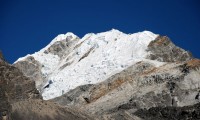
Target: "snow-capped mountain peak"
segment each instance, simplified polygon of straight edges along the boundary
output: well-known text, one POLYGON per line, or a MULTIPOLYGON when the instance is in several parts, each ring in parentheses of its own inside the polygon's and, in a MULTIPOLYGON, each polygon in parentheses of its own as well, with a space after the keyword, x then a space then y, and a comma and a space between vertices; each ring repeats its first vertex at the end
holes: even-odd
MULTIPOLYGON (((149 31, 145 31, 132 34, 126 34, 115 29, 105 32, 95 34, 91 33, 87 34, 81 39, 72 33, 70 32, 63 34, 59 35, 50 42, 46 47, 35 53, 18 59, 15 64, 19 62, 26 61, 28 56, 32 56, 35 60, 39 62, 41 66, 41 75, 44 82, 42 83, 36 81, 36 84, 42 93, 43 99, 49 99, 57 97, 61 95, 78 86, 86 84, 94 84, 103 81, 110 76, 116 73, 121 71, 137 62, 142 61, 151 61, 145 58, 149 53, 147 51, 147 47, 151 41, 155 40, 158 35, 153 33, 149 31)), ((157 66, 161 63, 156 62, 157 66)))

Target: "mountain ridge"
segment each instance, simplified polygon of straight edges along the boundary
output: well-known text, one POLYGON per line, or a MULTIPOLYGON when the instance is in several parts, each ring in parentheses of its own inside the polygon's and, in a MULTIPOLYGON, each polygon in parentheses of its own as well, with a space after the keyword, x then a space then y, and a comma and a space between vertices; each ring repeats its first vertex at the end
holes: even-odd
MULTIPOLYGON (((45 47, 38 52, 21 58, 12 65, 18 68, 27 76, 36 82, 36 86, 45 101, 47 100, 64 107, 68 107, 79 110, 95 119, 101 119, 106 120, 115 119, 126 120, 133 119, 140 120, 149 118, 144 116, 143 118, 140 114, 147 113, 150 119, 162 119, 166 116, 163 112, 167 111, 180 110, 172 115, 167 115, 166 119, 169 119, 174 116, 177 116, 177 119, 184 117, 181 111, 186 111, 187 115, 194 114, 188 111, 192 109, 197 112, 193 118, 197 118, 199 109, 198 108, 200 97, 199 98, 200 82, 200 60, 193 57, 191 53, 175 45, 168 36, 163 36, 147 31, 130 34, 126 34, 114 29, 113 30, 96 34, 90 33, 81 38, 80 38, 70 32, 65 35, 60 35, 54 39, 45 47), (157 111, 163 115, 152 116, 156 113, 151 113, 151 110, 157 111)), ((185 116, 185 118, 189 118, 190 116, 185 116)))
MULTIPOLYGON (((72 89, 79 85, 73 85, 78 84, 80 85, 90 83, 96 83, 97 80, 102 81, 106 77, 105 73, 110 75, 115 74, 118 70, 122 70, 130 64, 134 64, 136 60, 139 61, 145 57, 146 52, 145 50, 148 44, 151 40, 155 39, 156 35, 148 31, 140 32, 132 34, 126 34, 114 29, 112 29, 111 31, 94 34, 86 34, 81 40, 75 35, 71 33, 68 33, 64 35, 59 35, 54 39, 44 48, 37 52, 32 55, 27 55, 25 58, 21 58, 14 63, 14 65, 17 65, 17 62, 30 57, 31 56, 36 60, 33 61, 38 61, 42 64, 40 76, 49 77, 46 79, 51 79, 51 81, 58 81, 64 77, 69 77, 70 75, 66 76, 66 73, 70 73, 72 77, 71 79, 79 79, 77 83, 72 82, 68 89, 64 89, 64 94, 70 89, 72 89), (100 75, 96 74, 90 70, 94 68, 96 63, 97 67, 95 69, 99 72, 101 72, 100 75), (72 64, 77 67, 72 71, 70 68, 66 71, 62 70, 68 67, 73 66, 72 64), (77 69, 81 68, 87 68, 81 73, 77 73, 77 69), (103 63, 97 63, 99 61, 95 60, 96 56, 103 63), (92 65, 86 61, 96 61, 92 65), (79 76, 81 74, 89 77, 86 78, 79 76), (92 75, 84 75, 86 73, 90 74, 92 75), (109 67, 105 69, 103 66, 109 67), (92 58, 89 60, 85 60, 85 59, 92 58), (92 77, 97 75, 97 78, 92 77), (90 81, 85 80, 90 78, 90 81), (87 67, 83 65, 88 64, 87 67), (107 50, 109 51, 105 51, 105 47, 107 50), (52 75, 52 71, 57 73, 53 73, 52 75), (77 76, 79 78, 73 78, 77 76), (119 68, 114 68, 116 66, 119 68), (86 56, 90 55, 90 57, 86 56), (84 57, 84 61, 82 61, 84 57), (57 76, 57 78, 54 77, 57 76)), ((49 95, 44 95, 48 100, 51 95, 48 94, 55 94, 51 92, 52 93, 46 93, 49 95)), ((58 95, 62 95, 63 91, 59 91, 58 95)), ((68 86, 59 86, 65 88, 68 86)), ((48 80, 44 80, 44 82, 48 82, 48 80)), ((59 83, 58 85, 63 83, 59 83)))

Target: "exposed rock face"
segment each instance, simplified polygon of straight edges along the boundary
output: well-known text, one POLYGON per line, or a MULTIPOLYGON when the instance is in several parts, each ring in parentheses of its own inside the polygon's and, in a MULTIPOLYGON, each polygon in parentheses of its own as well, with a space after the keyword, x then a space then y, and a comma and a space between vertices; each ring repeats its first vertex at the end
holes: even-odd
POLYGON ((98 84, 92 85, 87 85, 81 86, 75 89, 60 97, 53 99, 53 101, 65 106, 74 106, 79 108, 83 111, 87 112, 88 114, 92 114, 101 117, 98 119, 115 119, 120 118, 126 119, 126 117, 138 119, 133 113, 137 110, 146 108, 147 109, 157 106, 159 107, 174 106, 174 107, 192 105, 199 102, 200 74, 200 69, 199 71, 200 64, 200 60, 194 59, 189 61, 176 63, 166 64, 160 67, 156 67, 152 64, 144 62, 140 62, 134 65, 119 73, 112 76, 105 81, 98 84))
POLYGON ((63 57, 67 56, 72 51, 75 46, 76 42, 77 43, 79 39, 77 36, 74 40, 72 40, 73 38, 72 36, 68 36, 64 39, 66 40, 58 41, 57 41, 53 44, 46 50, 43 52, 47 54, 50 53, 54 55, 57 55, 62 58, 63 57))
MULTIPOLYGON (((10 120, 12 118, 10 117, 12 109, 11 104, 15 102, 27 99, 34 99, 41 98, 41 96, 39 94, 39 93, 35 87, 35 82, 24 76, 23 75, 18 69, 10 65, 3 60, 3 56, 2 58, 1 56, 0 63, 0 119, 6 120, 10 120)), ((2 54, 0 55, 2 56, 2 54)))
POLYGON ((0 63, 0 79, 2 82, 7 84, 3 84, 5 88, 6 95, 8 98, 9 102, 14 102, 19 101, 25 99, 35 99, 40 98, 40 97, 39 93, 35 87, 35 82, 31 80, 27 77, 23 75, 24 74, 17 69, 17 68, 12 66, 5 62, 6 61, 1 60, 0 63))
POLYGON ((37 87, 40 91, 39 87, 40 89, 41 87, 40 85, 47 80, 45 78, 42 74, 41 70, 42 66, 39 62, 34 59, 34 57, 30 56, 28 57, 27 58, 27 59, 18 63, 14 64, 14 66, 20 69, 20 71, 24 73, 24 75, 25 75, 31 79, 35 81, 36 85, 36 89, 37 87))
POLYGON ((23 75, 23 74, 20 70, 13 66, 7 63, 2 59, 0 59, 0 120, 53 120, 57 119, 62 120, 90 120, 91 118, 77 110, 70 109, 65 107, 62 107, 54 103, 47 101, 45 101, 41 100, 41 97, 38 90, 37 90, 35 86, 35 82, 29 78, 23 75))
POLYGON ((197 104, 189 106, 181 107, 153 107, 147 110, 148 109, 141 109, 137 111, 134 113, 135 115, 140 117, 146 120, 199 120, 200 118, 200 103, 197 104))
POLYGON ((190 52, 183 50, 183 49, 176 46, 174 44, 167 36, 158 36, 154 41, 150 42, 150 44, 148 46, 148 51, 151 51, 151 53, 148 57, 149 59, 156 60, 164 62, 169 62, 184 61, 192 59, 192 56, 190 52))
MULTIPOLYGON (((0 120, 5 119, 6 120, 10 120, 11 106, 8 100, 8 96, 6 94, 6 88, 7 90, 6 85, 7 84, 5 80, 1 79, 0 80, 0 120)), ((2 62, 1 58, 0 61, 1 62, 2 62)), ((0 75, 2 75, 1 73, 0 75)))

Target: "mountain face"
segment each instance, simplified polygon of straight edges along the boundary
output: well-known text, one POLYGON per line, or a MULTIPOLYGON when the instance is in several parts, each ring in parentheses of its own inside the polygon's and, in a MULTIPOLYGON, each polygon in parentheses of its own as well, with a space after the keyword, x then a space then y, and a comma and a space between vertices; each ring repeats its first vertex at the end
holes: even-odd
POLYGON ((70 120, 74 119, 79 120, 89 120, 90 118, 91 117, 85 115, 77 110, 76 111, 72 109, 65 107, 60 106, 52 102, 48 101, 43 101, 41 96, 35 86, 35 81, 34 81, 27 77, 23 75, 23 73, 17 68, 9 64, 5 61, 4 61, 2 53, 0 51, 0 120, 53 120, 57 119, 62 120, 70 120))
POLYGON ((97 84, 80 86, 77 88, 59 97, 52 100, 64 106, 75 106, 83 111, 87 112, 88 114, 103 115, 101 119, 105 118, 112 119, 116 119, 121 116, 131 115, 135 112, 140 109, 149 109, 152 107, 164 107, 168 106, 173 107, 193 105, 199 102, 199 80, 200 76, 199 71, 200 61, 195 59, 187 62, 173 63, 168 64, 158 67, 153 66, 153 65, 146 62, 139 62, 123 71, 112 76, 105 81, 97 84))
POLYGON ((55 38, 51 43, 41 50, 31 55, 28 55, 16 61, 14 65, 24 72, 23 73, 36 81, 36 85, 42 94, 44 100, 48 100, 59 96, 78 86, 88 84, 93 84, 101 82, 105 80, 110 76, 115 74, 140 61, 147 61, 154 64, 158 66, 164 64, 163 62, 169 62, 182 61, 192 59, 189 53, 181 49, 176 47, 167 37, 162 37, 158 35, 152 33, 148 31, 141 32, 133 34, 125 34, 117 30, 113 30, 106 32, 95 34, 91 33, 86 35, 81 39, 72 33, 68 33, 64 35, 60 35, 55 38))
POLYGON ((41 97, 38 91, 35 87, 35 82, 31 80, 30 80, 25 76, 22 75, 24 74, 20 72, 20 70, 12 66, 6 62, 4 61, 2 53, 0 53, 0 120, 1 118, 4 120, 11 119, 10 117, 12 109, 11 103, 12 104, 19 101, 27 99, 37 99, 41 98, 41 97))
POLYGON ((144 61, 148 53, 146 50, 149 43, 158 36, 148 31, 128 35, 114 29, 107 32, 96 34, 87 34, 81 39, 72 33, 68 33, 64 35, 60 35, 55 38, 51 43, 41 50, 31 55, 27 55, 27 56, 16 61, 14 65, 23 71, 26 75, 31 77, 35 79, 37 87, 42 93, 43 99, 48 100, 59 96, 78 86, 86 84, 94 84, 103 81, 112 75, 123 70, 124 69, 133 64, 144 59, 144 61), (27 68, 32 68, 29 70, 27 72, 27 68))
MULTIPOLYGON (((107 120, 114 119, 165 119, 165 115, 164 112, 168 111, 179 110, 175 116, 179 119, 179 117, 184 117, 182 111, 188 112, 185 115, 191 114, 190 109, 196 112, 192 118, 198 118, 199 113, 199 107, 197 107, 200 99, 199 93, 200 83, 200 60, 193 58, 191 53, 178 47, 166 36, 160 36, 149 31, 145 31, 132 34, 126 34, 114 29, 113 30, 96 34, 92 33, 86 34, 82 39, 72 33, 62 34, 53 39, 46 47, 35 53, 18 59, 13 65, 19 69, 29 78, 36 82, 36 88, 38 89, 44 100, 48 100, 56 103, 62 106, 68 107, 79 110, 91 116, 95 116, 95 119, 103 119, 107 120), (151 111, 152 109, 159 112, 161 113, 155 117, 151 111), (149 117, 141 116, 146 113, 148 113, 149 117)), ((174 116, 167 115, 166 119, 172 117, 174 116)))

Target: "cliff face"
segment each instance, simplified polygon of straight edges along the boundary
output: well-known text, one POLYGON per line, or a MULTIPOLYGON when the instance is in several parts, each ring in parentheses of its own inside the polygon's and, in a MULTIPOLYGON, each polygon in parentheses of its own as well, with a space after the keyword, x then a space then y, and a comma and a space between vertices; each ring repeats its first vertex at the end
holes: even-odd
POLYGON ((26 61, 23 61, 14 65, 16 67, 20 69, 20 71, 24 73, 24 75, 35 81, 36 84, 36 88, 40 90, 41 87, 39 86, 45 81, 46 81, 45 77, 42 76, 42 72, 41 71, 42 65, 32 57, 30 57, 32 56, 28 57, 26 61))
POLYGON ((0 107, 1 117, 3 117, 5 119, 10 119, 11 108, 11 104, 16 102, 19 101, 27 99, 34 99, 41 98, 39 94, 39 93, 35 87, 35 82, 30 80, 26 77, 22 75, 24 74, 22 73, 16 68, 10 65, 3 60, 3 57, 1 57, 0 62, 0 97, 1 101, 0 103, 1 109, 0 107))
POLYGON ((53 120, 57 119, 61 120, 65 120, 78 119, 76 120, 90 119, 90 117, 83 114, 79 112, 72 109, 62 107, 54 103, 42 100, 38 90, 37 90, 35 85, 35 81, 23 75, 23 74, 20 70, 4 61, 2 56, 0 60, 0 120, 30 120, 28 119, 35 120, 53 120))
POLYGON ((11 102, 15 102, 26 99, 34 99, 41 98, 39 94, 39 93, 35 87, 35 82, 29 79, 28 77, 24 76, 22 72, 15 67, 10 65, 11 64, 6 63, 5 61, 1 60, 0 63, 0 78, 3 83, 6 83, 2 85, 6 88, 4 89, 8 98, 9 101, 11 102))
POLYGON ((181 61, 185 61, 189 60, 193 58, 191 53, 187 51, 183 50, 183 49, 176 46, 174 44, 167 36, 158 36, 155 40, 150 42, 148 46, 148 51, 151 51, 151 53, 147 58, 151 59, 152 60, 157 60, 163 62, 172 62, 181 61))
MULTIPOLYGON (((4 79, 0 79, 0 119, 10 120, 11 106, 8 100, 8 96, 6 94, 6 88, 7 90, 6 84, 7 84, 5 80, 4 79)), ((2 59, 0 59, 0 64, 2 61, 2 59)), ((0 74, 1 77, 3 75, 1 74, 0 74)))

